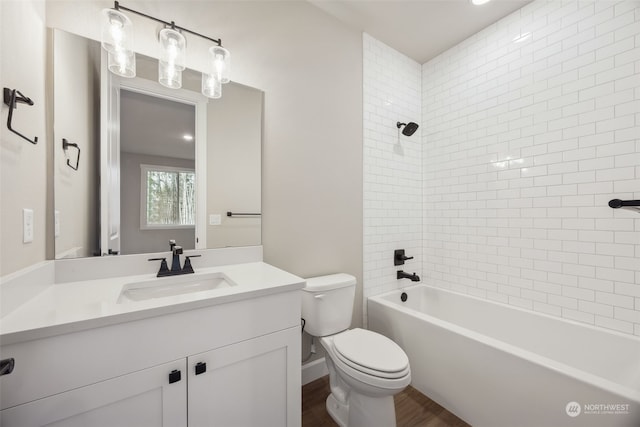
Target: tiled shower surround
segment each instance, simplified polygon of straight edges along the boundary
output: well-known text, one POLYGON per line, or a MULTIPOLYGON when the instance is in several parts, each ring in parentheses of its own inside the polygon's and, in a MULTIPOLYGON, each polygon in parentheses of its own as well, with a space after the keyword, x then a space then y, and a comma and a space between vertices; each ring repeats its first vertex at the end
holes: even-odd
MULTIPOLYGON (((422 250, 422 224, 423 220, 422 201, 422 125, 411 137, 403 136, 396 126, 397 121, 405 123, 411 121, 421 124, 421 65, 364 33, 363 38, 364 62, 363 66, 364 172, 364 297, 397 289, 396 268, 393 263, 394 249, 406 249, 406 255, 415 257, 401 267, 408 272, 421 274, 422 250)), ((411 283, 407 278, 403 282, 411 283)))
MULTIPOLYGON (((537 0, 477 34, 422 66, 422 142, 421 147, 423 179, 422 278, 425 283, 552 315, 640 336, 640 212, 610 209, 607 204, 610 199, 640 199, 640 1, 545 1, 537 0)), ((365 264, 365 296, 376 292, 380 285, 369 286, 369 264, 365 264)), ((372 159, 365 150, 365 164, 372 159)), ((392 280, 393 287, 406 285, 392 280)), ((365 219, 368 210, 365 191, 365 219)), ((383 241, 387 234, 375 235, 383 241)))

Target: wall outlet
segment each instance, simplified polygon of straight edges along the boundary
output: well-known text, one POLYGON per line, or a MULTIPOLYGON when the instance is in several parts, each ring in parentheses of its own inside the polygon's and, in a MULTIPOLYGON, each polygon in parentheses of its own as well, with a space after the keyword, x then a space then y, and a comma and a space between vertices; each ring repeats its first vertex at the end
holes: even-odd
POLYGON ((33 209, 28 209, 24 208, 23 211, 23 243, 28 243, 33 242, 34 236, 34 213, 33 209))
POLYGON ((213 226, 220 225, 221 225, 221 215, 219 214, 210 214, 209 217, 209 225, 213 226))
POLYGON ((60 212, 59 210, 55 210, 54 215, 54 235, 56 238, 60 236, 60 212))

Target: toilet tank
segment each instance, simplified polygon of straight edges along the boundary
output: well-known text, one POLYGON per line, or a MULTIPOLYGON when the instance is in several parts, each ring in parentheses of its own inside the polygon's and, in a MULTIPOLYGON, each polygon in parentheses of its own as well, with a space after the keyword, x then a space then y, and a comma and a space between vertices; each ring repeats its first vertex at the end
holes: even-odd
POLYGON ((356 282, 356 277, 347 274, 342 273, 306 279, 306 285, 302 290, 302 317, 305 321, 304 330, 311 335, 320 337, 335 334, 349 328, 351 324, 356 282))

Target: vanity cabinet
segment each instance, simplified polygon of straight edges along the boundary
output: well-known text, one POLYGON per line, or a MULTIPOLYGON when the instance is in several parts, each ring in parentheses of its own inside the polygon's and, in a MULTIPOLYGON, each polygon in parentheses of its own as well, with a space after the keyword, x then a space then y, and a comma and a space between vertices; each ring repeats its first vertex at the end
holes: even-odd
POLYGON ((9 345, 0 346, 0 357, 15 357, 15 369, 11 374, 0 377, 0 427, 26 427, 50 425, 60 427, 129 426, 144 427, 148 426, 195 427, 218 425, 229 427, 276 426, 299 427, 301 420, 300 325, 299 291, 291 291, 147 318, 9 345))
POLYGON ((241 426, 288 426, 299 425, 300 419, 298 397, 301 392, 299 379, 300 366, 296 357, 299 352, 299 344, 295 348, 296 336, 301 334, 298 329, 290 329, 189 357, 188 396, 188 413, 189 425, 195 427, 216 425, 228 427, 241 426))
POLYGON ((7 409, 0 413, 2 426, 33 427, 37 426, 78 427, 110 427, 121 426, 160 427, 164 426, 183 427, 187 426, 187 385, 185 380, 169 383, 168 374, 173 371, 185 373, 186 361, 183 359, 76 389, 65 392, 7 409))

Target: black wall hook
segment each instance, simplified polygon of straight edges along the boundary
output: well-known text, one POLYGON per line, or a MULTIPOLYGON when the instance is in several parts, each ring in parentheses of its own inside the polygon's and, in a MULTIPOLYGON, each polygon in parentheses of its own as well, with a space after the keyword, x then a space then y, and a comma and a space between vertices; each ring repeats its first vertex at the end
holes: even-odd
POLYGON ((32 140, 12 128, 12 123, 13 111, 16 107, 16 103, 23 103, 33 107, 34 103, 30 98, 25 96, 19 91, 16 89, 11 89, 5 87, 3 91, 4 99, 4 103, 9 106, 9 110, 7 122, 7 126, 10 131, 16 134, 26 140, 32 144, 37 144, 38 139, 37 136, 32 140))
POLYGON ((77 171, 78 170, 80 155, 81 151, 79 147, 76 143, 70 143, 67 139, 63 138, 62 143, 63 149, 65 153, 65 157, 67 157, 66 162, 69 167, 77 171), (68 147, 75 147, 77 150, 77 156, 76 161, 74 166, 70 163, 70 159, 68 158, 67 153, 68 147))

